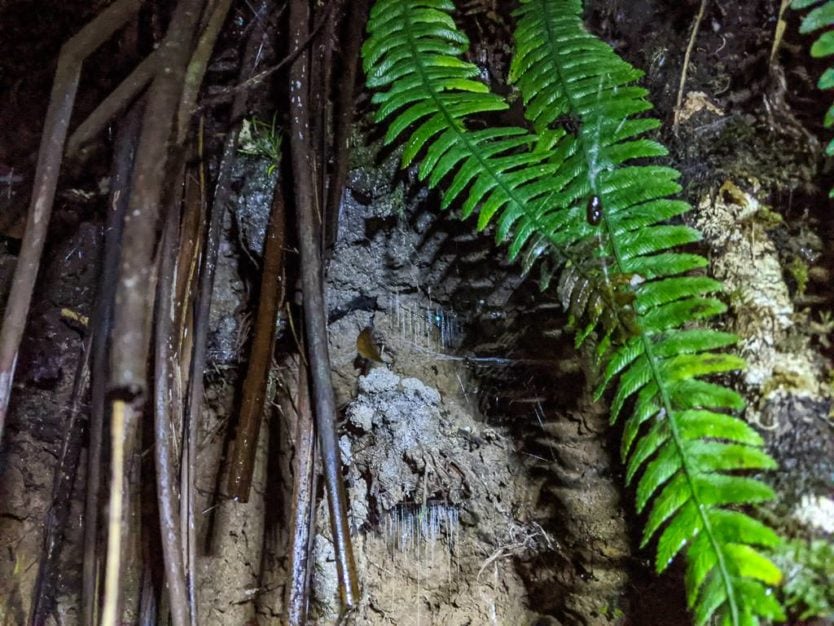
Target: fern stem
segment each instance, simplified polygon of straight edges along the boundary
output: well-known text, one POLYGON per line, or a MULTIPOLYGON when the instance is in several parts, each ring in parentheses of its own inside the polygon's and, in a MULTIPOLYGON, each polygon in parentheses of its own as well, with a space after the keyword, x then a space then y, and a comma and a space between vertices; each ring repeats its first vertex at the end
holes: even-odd
MULTIPOLYGON (((707 532, 711 544, 716 554, 719 571, 726 591, 730 614, 733 626, 740 624, 738 605, 735 595, 735 591, 723 552, 712 528, 709 518, 706 514, 706 510, 699 497, 692 478, 692 473, 687 455, 683 453, 682 438, 677 424, 674 418, 666 385, 662 384, 663 378, 657 367, 657 361, 654 355, 652 343, 647 334, 641 330, 640 339, 661 397, 671 433, 680 456, 682 469, 703 525, 703 532, 707 532)), ((615 258, 617 255, 616 246, 612 246, 615 250, 615 258)), ((640 317, 638 313, 637 318, 639 323, 640 317)))

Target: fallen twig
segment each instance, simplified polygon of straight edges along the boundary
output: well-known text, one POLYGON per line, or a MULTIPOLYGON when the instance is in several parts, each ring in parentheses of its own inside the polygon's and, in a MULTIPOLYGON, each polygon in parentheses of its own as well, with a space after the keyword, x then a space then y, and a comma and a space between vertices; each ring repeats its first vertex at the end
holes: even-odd
MULTIPOLYGON (((341 598, 344 608, 354 607, 360 595, 347 516, 347 498, 342 476, 341 460, 336 431, 336 408, 331 376, 322 280, 320 221, 316 218, 317 208, 313 160, 310 145, 308 52, 303 50, 290 68, 289 89, 291 108, 290 138, 301 263, 301 277, 308 358, 310 365, 317 425, 341 598)), ((309 6, 306 0, 290 0, 290 29, 292 49, 300 49, 308 37, 309 6)))
POLYGON ((228 491, 231 498, 244 502, 248 501, 269 373, 275 336, 275 321, 284 299, 283 262, 286 224, 283 192, 279 181, 275 189, 264 253, 259 300, 253 340, 246 374, 243 385, 239 421, 230 466, 228 491))
POLYGON ((309 565, 312 538, 315 534, 312 530, 314 517, 315 491, 315 438, 314 425, 310 401, 310 392, 307 369, 307 365, 303 359, 298 359, 298 380, 294 442, 293 473, 290 521, 289 560, 289 579, 285 588, 285 609, 288 626, 304 626, 307 622, 307 610, 309 603, 309 583, 311 571, 309 565))
POLYGON ((111 189, 104 232, 104 249, 92 325, 91 378, 91 408, 87 464, 87 489, 85 503, 84 549, 82 583, 82 625, 93 626, 98 625, 99 572, 100 566, 98 550, 102 451, 104 426, 108 412, 106 398, 109 366, 108 359, 108 341, 112 320, 121 237, 130 189, 130 176, 132 171, 136 144, 141 124, 142 102, 132 107, 119 125, 116 136, 111 175, 111 189))
POLYGON ((333 124, 334 164, 328 187, 324 209, 325 249, 331 248, 338 236, 339 211, 350 159, 350 154, 348 145, 353 116, 355 88, 360 49, 363 39, 363 30, 366 23, 369 6, 368 0, 357 0, 351 3, 351 15, 347 22, 344 45, 340 47, 342 54, 342 63, 333 124))
POLYGON ((703 18, 708 0, 701 0, 700 7, 693 24, 688 44, 685 53, 679 84, 674 111, 673 126, 673 132, 677 133, 678 127, 680 120, 684 89, 691 55, 700 25, 703 18))
POLYGON ((67 156, 73 158, 86 156, 82 151, 89 142, 98 135, 117 114, 128 107, 132 102, 150 82, 158 71, 160 54, 158 49, 147 56, 88 116, 76 129, 67 141, 67 156))
POLYGON ((154 369, 154 446, 160 529, 164 566, 173 626, 186 626, 190 623, 189 608, 183 562, 183 553, 177 492, 175 488, 177 475, 172 451, 173 431, 172 427, 173 415, 172 406, 174 367, 174 308, 176 260, 178 247, 179 196, 172 203, 167 216, 160 247, 160 263, 157 293, 157 308, 155 332, 154 369))
POLYGON ((120 623, 122 556, 123 523, 125 510, 123 498, 125 487, 125 450, 135 437, 129 437, 130 433, 134 433, 137 416, 133 414, 132 407, 125 400, 115 399, 111 406, 111 471, 107 542, 108 547, 105 567, 104 588, 104 600, 101 622, 102 626, 115 626, 120 623))
MULTIPOLYGON (((188 387, 186 394, 184 454, 182 473, 184 516, 186 527, 186 575, 190 603, 194 608, 191 615, 193 626, 199 623, 196 599, 196 550, 197 542, 196 531, 195 494, 193 469, 196 462, 198 426, 202 408, 209 316, 220 240, 225 212, 231 197, 232 167, 237 154, 238 123, 246 111, 248 96, 247 92, 241 92, 235 96, 230 115, 231 127, 226 136, 207 226, 203 257, 199 272, 193 324, 191 360, 188 387)), ((257 43, 264 33, 262 29, 254 29, 249 38, 241 67, 241 75, 255 70, 249 64, 254 57, 257 43)))
POLYGON ((131 486, 123 481, 125 452, 132 454, 136 442, 137 422, 143 406, 147 387, 146 372, 151 318, 154 302, 154 270, 153 257, 157 240, 158 223, 163 201, 169 152, 174 134, 175 117, 182 94, 185 69, 192 52, 192 44, 203 8, 204 0, 180 0, 176 6, 160 49, 160 71, 156 76, 148 92, 133 172, 128 212, 125 219, 114 311, 109 388, 114 398, 112 443, 113 447, 110 493, 110 519, 105 579, 103 626, 115 626, 120 617, 118 610, 121 605, 121 563, 122 525, 115 527, 125 513, 123 504, 125 497, 130 500, 131 486), (120 411, 123 427, 117 440, 116 408, 120 411))
POLYGON ((320 20, 314 27, 300 45, 275 65, 272 66, 252 76, 234 87, 229 88, 220 92, 223 95, 239 94, 261 83, 288 64, 294 62, 298 57, 307 47, 326 23, 330 11, 331 3, 327 3, 324 8, 320 20))

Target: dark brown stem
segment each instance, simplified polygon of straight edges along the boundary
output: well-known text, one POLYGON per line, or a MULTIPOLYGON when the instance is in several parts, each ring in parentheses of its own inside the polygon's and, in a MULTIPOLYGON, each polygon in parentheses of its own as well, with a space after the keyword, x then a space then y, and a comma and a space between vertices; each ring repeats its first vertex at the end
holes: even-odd
MULTIPOLYGON (((313 161, 310 143, 308 53, 305 49, 291 66, 289 88, 291 111, 290 137, 301 262, 301 278, 303 297, 305 326, 319 441, 336 559, 337 571, 343 605, 347 608, 354 606, 358 600, 359 590, 347 517, 347 497, 341 472, 342 468, 336 430, 336 410, 328 350, 326 321, 323 292, 321 255, 313 161)), ((307 0, 290 0, 290 21, 291 49, 299 49, 308 37, 309 6, 307 0)))
POLYGON ((5 310, 0 340, 0 442, 2 439, 20 342, 22 337, 40 264, 57 183, 67 131, 77 91, 83 60, 134 16, 141 6, 142 0, 117 0, 88 24, 62 47, 59 57, 43 131, 36 170, 32 197, 24 236, 5 310))
POLYGON ((158 71, 160 55, 158 49, 146 57, 96 108, 76 129, 67 141, 67 156, 71 158, 79 158, 83 159, 86 155, 83 151, 86 145, 98 135, 116 115, 126 108, 150 82, 158 71))
MULTIPOLYGON (((318 197, 322 199, 327 198, 328 178, 328 171, 333 138, 331 101, 334 48, 337 44, 339 26, 344 16, 344 0, 330 0, 325 10, 326 16, 325 26, 321 36, 317 40, 317 45, 312 46, 311 53, 310 80, 311 114, 310 118, 313 154, 317 157, 314 162, 317 177, 318 197)), ((323 221, 326 229, 326 216, 323 221)))
MULTIPOLYGON (((220 240, 226 208, 232 197, 231 180, 236 151, 239 128, 235 125, 245 113, 247 104, 247 92, 237 94, 233 103, 230 118, 233 126, 226 136, 213 200, 209 216, 203 258, 199 273, 195 306, 191 363, 186 401, 185 422, 185 457, 183 468, 185 489, 183 494, 186 522, 188 563, 186 567, 189 599, 194 609, 191 616, 193 626, 199 622, 196 601, 196 547, 195 490, 193 484, 193 468, 196 462, 198 425, 202 407, 209 315, 220 240)), ((254 70, 251 64, 260 39, 264 36, 263 29, 255 29, 249 38, 241 67, 241 74, 246 74, 254 70)))
POLYGON ((187 574, 189 600, 195 608, 192 614, 192 624, 196 623, 196 545, 195 495, 193 470, 197 455, 197 438, 204 388, 203 374, 205 370, 208 329, 213 287, 225 211, 230 195, 231 167, 239 129, 229 130, 226 140, 214 197, 209 216, 204 254, 199 274, 195 308, 193 338, 189 384, 186 396, 185 423, 185 457, 183 463, 185 509, 188 559, 187 574))
MULTIPOLYGON (((194 285, 199 279, 199 260, 204 230, 205 203, 204 196, 205 184, 203 166, 201 161, 186 177, 184 196, 184 216, 182 220, 177 274, 178 280, 176 300, 175 329, 177 344, 177 364, 180 380, 189 381, 193 344, 193 330, 192 307, 194 300, 194 285)), ((181 534, 185 537, 186 546, 185 551, 186 559, 184 572, 187 585, 188 601, 191 608, 191 624, 196 624, 196 523, 193 510, 195 499, 194 473, 196 460, 196 442, 197 422, 191 422, 181 386, 176 386, 175 405, 181 417, 180 430, 185 447, 181 454, 180 477, 181 492, 180 511, 181 534)), ((200 161, 204 155, 199 154, 200 161)))
POLYGON ((198 272, 205 220, 205 188, 203 154, 197 154, 198 163, 188 167, 185 180, 183 217, 181 226, 180 247, 178 261, 178 280, 176 301, 177 311, 175 328, 179 338, 177 347, 178 359, 182 380, 187 380, 191 355, 190 343, 192 339, 191 329, 194 286, 198 272))
POLYGON ((104 250, 92 326, 91 381, 91 410, 87 464, 87 490, 85 502, 85 516, 82 597, 82 625, 95 626, 98 622, 98 574, 100 565, 98 551, 102 450, 104 425, 107 414, 106 394, 108 378, 108 339, 111 326, 117 276, 118 259, 123 226, 130 190, 130 175, 133 167, 135 148, 140 129, 142 103, 136 103, 119 125, 116 138, 111 177, 111 188, 104 234, 104 250))
POLYGON ((243 386, 239 422, 231 460, 228 490, 229 496, 242 502, 248 501, 270 367, 272 360, 276 316, 282 305, 284 296, 283 277, 283 263, 286 222, 282 187, 279 182, 275 190, 265 248, 259 300, 253 342, 243 386))
POLYGON ((174 323, 175 267, 178 245, 179 197, 176 197, 167 216, 160 249, 160 265, 157 292, 157 313, 156 317, 154 363, 155 374, 154 395, 155 460, 159 516, 165 575, 173 626, 186 626, 189 622, 189 607, 183 563, 182 539, 176 489, 177 477, 173 456, 172 444, 174 437, 172 426, 173 416, 171 409, 173 394, 174 342, 174 323))
POLYGON ((138 623, 143 626, 158 623, 158 617, 159 603, 154 582, 153 568, 152 564, 154 559, 153 555, 147 547, 149 542, 145 541, 143 545, 144 550, 142 556, 143 565, 142 574, 138 623))
POLYGON ((351 15, 347 22, 344 44, 341 48, 342 52, 342 68, 335 109, 334 130, 334 166, 328 187, 325 209, 325 239, 326 249, 333 246, 338 236, 338 225, 339 211, 350 159, 348 145, 353 118, 355 88, 360 51, 369 7, 369 0, 355 0, 351 5, 351 15))
POLYGON ((289 560, 289 580, 286 586, 285 603, 288 626, 304 626, 307 622, 307 609, 309 602, 309 590, 310 571, 309 564, 315 497, 314 477, 315 459, 315 438, 314 425, 310 403, 310 392, 308 379, 307 366, 303 359, 299 358, 298 365, 298 382, 293 467, 293 480, 291 506, 289 560))
POLYGON ((160 68, 149 90, 137 152, 128 212, 126 216, 116 297, 111 359, 111 389, 130 396, 142 396, 146 389, 146 371, 151 315, 153 304, 151 277, 168 153, 176 112, 181 98, 186 67, 192 51, 192 43, 205 0, 180 0, 175 9, 167 32, 160 47, 160 68))
POLYGON ((147 386, 146 374, 149 345, 151 314, 154 303, 154 257, 159 219, 165 186, 175 115, 181 98, 185 71, 192 49, 192 44, 202 11, 204 0, 180 0, 175 7, 166 35, 160 47, 160 69, 148 92, 132 178, 129 206, 125 221, 115 299, 109 387, 113 398, 113 426, 111 434, 113 453, 111 472, 107 559, 105 569, 105 592, 102 622, 107 626, 115 625, 119 615, 122 592, 120 577, 122 573, 123 515, 136 486, 125 481, 125 455, 133 452, 147 386))
POLYGON ((189 126, 189 121, 195 109, 195 105, 211 54, 231 4, 231 0, 218 0, 212 8, 205 27, 201 33, 186 72, 184 89, 182 98, 179 108, 177 123, 178 143, 184 142, 189 126))

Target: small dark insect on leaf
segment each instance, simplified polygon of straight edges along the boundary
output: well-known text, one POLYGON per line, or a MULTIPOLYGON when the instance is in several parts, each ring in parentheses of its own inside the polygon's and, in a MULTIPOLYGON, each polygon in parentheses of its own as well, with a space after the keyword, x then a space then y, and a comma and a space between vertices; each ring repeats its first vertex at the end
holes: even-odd
POLYGON ((553 123, 563 127, 568 132, 574 135, 578 135, 581 125, 580 118, 570 115, 555 118, 553 123))
POLYGON ((596 195, 594 195, 589 198, 586 208, 586 218, 589 224, 593 225, 597 225, 601 222, 603 214, 603 206, 600 197, 596 195))

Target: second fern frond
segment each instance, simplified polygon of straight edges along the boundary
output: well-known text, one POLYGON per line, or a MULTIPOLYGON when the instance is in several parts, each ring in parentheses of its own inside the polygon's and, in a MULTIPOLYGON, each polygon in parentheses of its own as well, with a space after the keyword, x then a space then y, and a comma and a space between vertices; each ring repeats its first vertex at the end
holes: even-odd
MULTIPOLYGON (((807 34, 824 29, 829 29, 818 37, 811 46, 811 56, 815 58, 826 58, 834 55, 834 0, 793 0, 791 7, 798 10, 814 7, 803 19, 800 28, 800 33, 807 34)), ((824 90, 834 89, 834 67, 829 67, 824 71, 817 84, 818 88, 824 90)), ((834 103, 827 111, 824 117, 824 127, 829 128, 834 126, 834 103)), ((834 155, 834 139, 827 144, 825 151, 828 156, 834 155)), ((834 187, 829 193, 829 197, 834 197, 834 187)))

